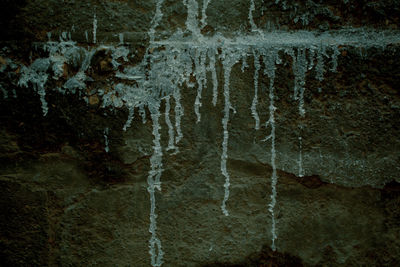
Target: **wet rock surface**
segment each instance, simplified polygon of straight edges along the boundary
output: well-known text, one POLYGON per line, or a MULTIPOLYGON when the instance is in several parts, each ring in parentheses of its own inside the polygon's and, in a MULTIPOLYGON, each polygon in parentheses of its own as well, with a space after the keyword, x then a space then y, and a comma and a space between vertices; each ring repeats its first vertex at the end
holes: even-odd
MULTIPOLYGON (((234 65, 230 74, 230 100, 236 113, 230 112, 227 169, 230 175, 229 217, 221 213, 225 179, 221 172, 224 106, 224 62, 217 57, 216 76, 219 85, 216 106, 212 104, 213 97, 211 72, 207 74, 207 85, 202 91, 201 120, 198 124, 194 108, 196 89, 185 84, 181 86, 181 102, 184 112, 181 123, 183 138, 177 145, 179 152, 166 151, 169 140, 164 101, 159 105, 162 160, 161 191, 155 191, 157 218, 157 234, 162 244, 164 266, 395 266, 400 264, 400 186, 400 142, 400 94, 397 87, 400 79, 399 41, 383 48, 339 47, 337 72, 328 71, 332 66, 332 51, 323 56, 326 72, 323 80, 318 80, 316 68, 306 71, 304 91, 304 117, 299 114, 299 103, 293 96, 294 79, 293 58, 283 51, 278 52, 283 64, 276 64, 275 87, 276 166, 278 179, 275 212, 277 240, 275 253, 270 249, 272 217, 268 209, 271 198, 271 141, 263 141, 270 133, 270 127, 264 124, 270 118, 269 77, 262 66, 258 81, 259 90, 257 110, 262 125, 256 132, 251 110, 254 93, 254 55, 247 56, 248 66, 241 70, 243 59, 234 65)), ((130 112, 127 106, 118 105, 118 94, 112 95, 117 107, 103 107, 103 95, 116 89, 116 83, 123 81, 115 75, 129 66, 139 66, 146 56, 149 43, 148 33, 156 8, 156 1, 5 1, 4 6, 16 12, 0 19, 6 34, 2 42, 0 85, 6 90, 0 105, 0 255, 8 266, 150 266, 149 244, 150 204, 147 182, 153 153, 152 111, 146 106, 147 121, 143 123, 137 107, 131 126, 122 131, 130 112), (96 50, 84 74, 92 80, 85 80, 86 87, 77 93, 55 91, 80 71, 85 58, 82 50, 76 64, 66 60, 58 79, 48 79, 45 89, 48 112, 44 117, 41 99, 31 84, 27 87, 17 85, 23 66, 30 66, 36 59, 49 56, 40 48, 48 39, 48 32, 52 32, 51 39, 56 41, 63 32, 69 32, 78 46, 88 50, 121 42, 120 32, 130 52, 128 59, 118 58, 116 67, 113 52, 107 48, 96 50), (97 43, 93 44, 93 14, 98 20, 97 43)), ((283 9, 284 1, 255 1, 254 22, 258 27, 269 30, 279 29, 284 30, 304 29, 321 31, 351 26, 367 26, 381 31, 398 29, 398 1, 352 1, 335 4, 325 1, 289 4, 283 9)), ((227 36, 249 32, 249 1, 234 1, 228 9, 223 1, 211 1, 206 11, 208 25, 201 31, 206 37, 222 32, 227 36)), ((168 38, 179 28, 186 28, 187 9, 181 1, 165 1, 162 7, 163 16, 156 30, 157 37, 168 38)), ((172 111, 177 101, 171 98, 171 119, 174 124, 177 118, 172 111)), ((164 48, 154 48, 149 54, 157 57, 164 48)), ((57 75, 51 66, 46 72, 51 77, 57 75)), ((128 85, 134 86, 137 81, 131 80, 128 85)), ((198 83, 193 74, 190 81, 198 83)))

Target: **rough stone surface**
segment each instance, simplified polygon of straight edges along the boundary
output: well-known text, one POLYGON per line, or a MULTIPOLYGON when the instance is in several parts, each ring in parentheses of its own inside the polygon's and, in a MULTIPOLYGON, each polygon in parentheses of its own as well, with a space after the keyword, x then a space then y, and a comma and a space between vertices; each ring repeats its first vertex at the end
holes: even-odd
MULTIPOLYGON (((247 58, 249 66, 242 72, 240 62, 233 67, 231 75, 231 102, 237 112, 230 117, 227 169, 231 177, 230 197, 227 203, 230 216, 224 216, 220 208, 224 193, 224 179, 220 169, 221 147, 223 139, 223 65, 218 59, 216 68, 219 90, 217 105, 213 107, 211 74, 202 96, 201 121, 197 124, 193 105, 197 96, 194 88, 182 87, 182 135, 178 154, 164 150, 168 145, 168 127, 164 117, 165 101, 161 105, 161 144, 163 148, 162 191, 156 191, 157 231, 164 253, 164 266, 396 266, 400 264, 400 127, 400 52, 400 41, 384 48, 340 47, 337 72, 326 72, 322 81, 318 80, 314 69, 307 72, 304 98, 305 118, 299 115, 297 101, 293 100, 294 77, 291 58, 281 52, 282 64, 277 66, 275 82, 276 127, 277 203, 275 209, 277 225, 276 252, 271 251, 271 216, 268 210, 271 188, 271 143, 262 141, 271 131, 264 125, 269 116, 268 77, 261 70, 259 80, 258 114, 262 123, 260 130, 255 131, 250 109, 254 95, 253 56, 247 58), (299 135, 302 139, 303 178, 299 172, 299 135)), ((101 95, 91 93, 87 103, 77 94, 62 94, 49 88, 57 87, 63 79, 78 72, 77 66, 64 64, 61 80, 49 82, 45 92, 50 111, 44 118, 38 94, 30 88, 15 86, 22 68, 10 66, 5 56, 27 66, 44 53, 35 48, 48 40, 48 31, 56 41, 63 32, 70 32, 73 40, 83 47, 116 44, 122 34, 132 55, 127 62, 120 60, 121 66, 140 64, 148 46, 148 32, 155 12, 156 1, 55 1, 3 1, 1 25, 3 32, 0 62, 7 70, 0 73, 0 86, 8 91, 8 97, 0 100, 0 254, 6 266, 150 266, 149 243, 150 204, 147 182, 153 143, 151 117, 144 124, 136 111, 131 127, 122 131, 128 115, 126 108, 101 108, 101 95), (93 44, 93 15, 98 19, 97 44, 93 44), (106 127, 109 152, 105 151, 105 131, 106 127)), ((396 1, 256 1, 253 21, 260 29, 285 31, 302 29, 320 31, 362 26, 382 30, 397 30, 399 26, 400 3, 396 1)), ((251 1, 235 0, 227 7, 226 1, 211 1, 206 12, 208 25, 201 32, 207 37, 221 32, 226 36, 249 33, 248 12, 251 1)), ((112 90, 115 74, 110 53, 105 49, 94 54, 87 72, 92 78, 85 91, 112 90)), ((158 40, 169 37, 179 28, 185 30, 187 9, 181 1, 166 0, 162 7, 163 17, 156 31, 158 40)), ((331 67, 330 57, 325 56, 326 69, 331 67)))

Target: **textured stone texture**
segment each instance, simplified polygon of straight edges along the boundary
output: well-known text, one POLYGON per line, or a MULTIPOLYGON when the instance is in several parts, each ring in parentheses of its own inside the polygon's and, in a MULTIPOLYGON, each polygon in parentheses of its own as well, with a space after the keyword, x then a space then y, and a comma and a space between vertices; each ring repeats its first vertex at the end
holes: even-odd
MULTIPOLYGON (((156 193, 158 235, 163 245, 165 266, 359 266, 395 266, 400 264, 400 168, 400 142, 399 45, 395 44, 384 49, 341 48, 337 73, 326 72, 323 82, 316 80, 314 70, 307 73, 305 97, 306 117, 298 116, 298 104, 292 98, 293 76, 290 58, 283 56, 285 64, 278 66, 275 82, 276 92, 276 141, 278 174, 277 225, 277 252, 271 252, 271 217, 268 211, 271 188, 270 143, 261 141, 270 131, 264 127, 255 132, 250 110, 253 94, 253 74, 252 59, 247 60, 251 67, 242 72, 239 64, 234 67, 231 76, 231 100, 237 112, 229 122, 228 170, 231 176, 231 195, 227 205, 231 216, 225 217, 221 212, 224 179, 220 171, 223 99, 221 85, 216 108, 212 104, 211 76, 207 88, 203 92, 202 120, 197 125, 193 106, 196 92, 187 88, 182 90, 185 113, 182 123, 184 137, 179 145, 180 153, 175 155, 165 152, 163 157, 162 192, 156 193), (303 138, 303 165, 306 176, 298 177, 299 135, 303 138)), ((148 250, 149 200, 146 181, 152 152, 151 120, 143 125, 137 116, 127 132, 121 131, 129 112, 123 109, 103 110, 94 95, 89 106, 76 95, 62 95, 54 91, 48 91, 49 114, 43 118, 38 95, 29 88, 17 88, 17 95, 0 101, 0 248, 2 261, 9 266, 150 266, 148 250), (104 130, 109 127, 110 153, 104 152, 104 130)), ((4 1, 2 11, 3 47, 9 47, 15 60, 29 62, 29 56, 39 56, 31 43, 47 41, 47 31, 56 39, 62 31, 71 31, 72 39, 86 46, 85 30, 91 43, 93 15, 98 19, 97 41, 106 44, 118 42, 120 32, 136 54, 128 64, 136 64, 142 59, 148 40, 147 33, 155 8, 155 1, 4 1)), ((339 3, 306 1, 295 10, 295 3, 291 3, 286 10, 274 1, 256 1, 255 23, 262 28, 283 30, 294 29, 328 30, 348 26, 367 26, 379 29, 397 29, 399 25, 399 1, 352 1, 339 3), (303 14, 305 9, 311 12, 309 25, 294 23, 295 16, 303 14)), ((225 1, 211 1, 207 11, 208 25, 202 32, 208 36, 221 31, 228 36, 240 31, 249 32, 248 1, 236 0, 228 7, 225 1)), ((163 8, 164 15, 156 34, 165 37, 185 26, 186 9, 181 1, 165 1, 163 8)), ((110 85, 107 80, 112 74, 107 64, 109 55, 99 52, 91 62, 92 89, 110 85)), ((262 122, 268 119, 267 77, 260 72, 260 89, 258 111, 262 122)), ((161 123, 162 147, 167 147, 168 139, 167 126, 162 115, 161 123)), ((217 73, 220 86, 223 81, 222 65, 218 62, 217 73)), ((15 76, 1 73, 1 81, 7 82, 15 76)))

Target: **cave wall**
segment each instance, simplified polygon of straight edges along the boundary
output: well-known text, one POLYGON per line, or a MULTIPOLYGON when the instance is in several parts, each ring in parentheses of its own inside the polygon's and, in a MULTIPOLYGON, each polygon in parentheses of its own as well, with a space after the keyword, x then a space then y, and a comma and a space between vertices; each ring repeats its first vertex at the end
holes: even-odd
POLYGON ((399 1, 230 1, 119 1, 27 0, 3 2, 1 23, 0 130, 0 235, 1 257, 8 266, 282 266, 395 266, 399 264, 400 144, 400 96, 398 87, 400 76, 399 1))

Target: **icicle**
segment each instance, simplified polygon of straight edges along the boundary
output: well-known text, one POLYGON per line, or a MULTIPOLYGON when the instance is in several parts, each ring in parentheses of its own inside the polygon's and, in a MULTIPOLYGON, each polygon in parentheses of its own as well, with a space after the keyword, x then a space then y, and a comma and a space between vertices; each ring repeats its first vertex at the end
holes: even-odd
POLYGON ((207 17, 206 12, 208 6, 211 1, 212 0, 203 0, 202 13, 202 17, 200 21, 201 23, 201 28, 203 28, 207 25, 206 20, 207 17))
POLYGON ((218 83, 216 69, 216 61, 215 56, 216 52, 215 49, 209 49, 208 52, 209 64, 208 71, 210 71, 212 76, 213 86, 213 95, 212 102, 214 106, 216 106, 218 94, 218 83))
POLYGON ((269 119, 266 124, 266 127, 270 126, 271 130, 269 137, 267 138, 271 140, 271 165, 272 169, 271 182, 271 201, 269 205, 269 211, 271 215, 272 219, 272 225, 271 229, 272 239, 271 249, 274 251, 276 250, 275 241, 277 237, 276 230, 276 220, 274 210, 276 204, 277 192, 276 186, 278 177, 277 176, 276 160, 275 139, 275 112, 276 108, 274 104, 274 87, 275 71, 275 67, 276 57, 278 57, 277 52, 271 50, 270 54, 265 57, 264 58, 266 74, 267 74, 270 80, 269 91, 269 98, 270 102, 269 109, 269 119))
POLYGON ((325 55, 325 46, 324 46, 321 44, 318 50, 317 55, 316 75, 316 80, 317 78, 320 82, 321 81, 324 79, 324 71, 325 73, 324 66, 324 60, 323 56, 325 55))
POLYGON ((314 61, 315 51, 313 48, 310 48, 308 51, 309 58, 308 69, 309 70, 311 70, 312 69, 314 65, 314 61))
POLYGON ((304 48, 298 48, 297 51, 297 56, 294 55, 294 53, 292 54, 293 62, 293 66, 292 66, 295 77, 294 86, 294 99, 299 101, 299 113, 303 118, 305 114, 304 103, 304 97, 305 75, 307 71, 306 49, 304 48))
POLYGON ((105 128, 104 131, 105 146, 105 150, 108 154, 109 150, 109 142, 108 140, 109 128, 105 128))
POLYGON ((228 130, 229 114, 232 107, 230 101, 230 76, 231 70, 234 65, 237 61, 237 51, 228 51, 223 54, 224 79, 224 102, 225 100, 224 109, 224 116, 222 120, 223 132, 223 138, 221 160, 221 172, 225 178, 225 182, 224 187, 225 188, 224 197, 221 207, 222 211, 225 216, 229 216, 229 213, 226 208, 226 203, 229 198, 230 177, 227 171, 227 166, 228 153, 227 155, 229 134, 228 130))
POLYGON ((139 108, 139 112, 142 118, 142 123, 145 124, 146 124, 147 120, 146 122, 146 113, 145 109, 143 105, 140 105, 139 108))
POLYGON ((332 49, 333 49, 332 60, 332 66, 330 70, 333 72, 336 72, 337 70, 338 63, 337 60, 339 54, 340 56, 340 54, 339 50, 337 46, 333 46, 332 49))
POLYGON ((95 45, 96 41, 97 27, 97 21, 96 14, 94 14, 93 21, 93 42, 95 45))
POLYGON ((175 144, 178 144, 181 139, 182 139, 183 135, 181 129, 181 119, 184 113, 184 110, 180 102, 181 98, 181 94, 180 93, 179 88, 176 88, 173 94, 173 95, 175 102, 175 110, 174 108, 175 116, 175 126, 177 133, 177 135, 175 139, 175 144))
POLYGON ((298 162, 299 168, 299 172, 298 176, 301 177, 305 176, 304 175, 303 163, 302 154, 302 138, 300 135, 299 140, 299 158, 298 162))
POLYGON ((198 85, 197 88, 197 95, 196 97, 194 106, 195 112, 197 119, 196 123, 200 122, 201 118, 201 115, 199 110, 202 105, 201 100, 201 98, 203 87, 207 86, 206 85, 206 74, 205 70, 206 52, 199 48, 198 47, 195 51, 194 61, 195 63, 195 74, 198 85))
POLYGON ((260 126, 260 120, 257 112, 258 94, 258 80, 260 67, 259 56, 256 50, 253 51, 254 59, 254 65, 255 69, 254 76, 254 97, 252 102, 251 111, 252 115, 255 120, 255 129, 258 130, 260 126))
POLYGON ((153 123, 153 153, 150 159, 151 169, 150 168, 148 179, 147 178, 148 185, 147 189, 150 195, 150 221, 149 232, 151 233, 151 237, 149 241, 149 252, 151 256, 151 266, 161 266, 163 262, 163 253, 161 245, 161 241, 158 239, 156 231, 157 229, 157 224, 156 220, 157 216, 156 211, 155 193, 155 189, 161 190, 161 186, 160 179, 163 169, 162 168, 162 150, 160 142, 160 132, 159 132, 161 128, 159 122, 160 113, 158 107, 150 107, 152 121, 153 123))
POLYGON ((166 149, 167 151, 170 150, 176 149, 174 142, 175 137, 174 136, 174 129, 170 119, 169 112, 170 114, 170 97, 169 95, 165 97, 165 103, 166 101, 165 108, 165 120, 168 127, 169 140, 167 149, 166 149))
POLYGON ((254 21, 253 16, 253 12, 255 11, 255 7, 254 0, 250 0, 250 5, 249 12, 248 16, 251 27, 252 32, 257 31, 257 27, 254 21))
POLYGON ((129 128, 131 125, 132 121, 134 117, 134 107, 129 107, 129 111, 128 118, 123 128, 123 131, 126 131, 128 127, 129 128))

